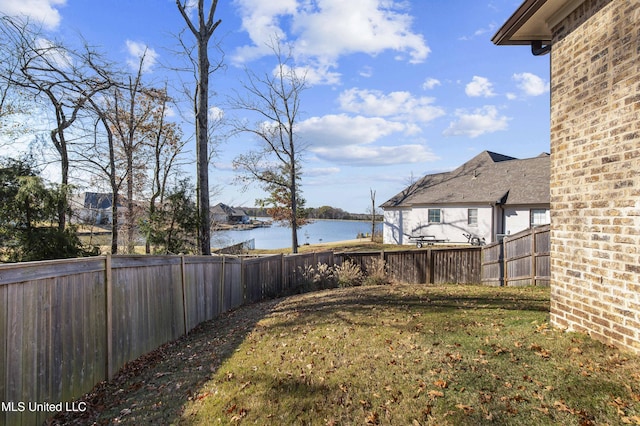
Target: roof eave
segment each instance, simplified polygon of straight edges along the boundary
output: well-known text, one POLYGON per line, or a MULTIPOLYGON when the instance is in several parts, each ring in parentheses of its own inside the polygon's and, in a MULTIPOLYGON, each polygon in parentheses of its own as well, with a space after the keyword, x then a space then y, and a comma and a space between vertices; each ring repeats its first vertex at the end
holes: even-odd
POLYGON ((492 38, 492 42, 497 45, 529 45, 533 42, 541 42, 545 44, 551 43, 552 37, 551 29, 585 1, 583 0, 525 0, 522 4, 504 24, 492 38))
POLYGON ((527 21, 539 10, 546 1, 547 0, 526 0, 511 16, 503 25, 493 37, 492 42, 497 45, 529 45, 532 40, 514 40, 513 37, 516 33, 523 25, 527 21))

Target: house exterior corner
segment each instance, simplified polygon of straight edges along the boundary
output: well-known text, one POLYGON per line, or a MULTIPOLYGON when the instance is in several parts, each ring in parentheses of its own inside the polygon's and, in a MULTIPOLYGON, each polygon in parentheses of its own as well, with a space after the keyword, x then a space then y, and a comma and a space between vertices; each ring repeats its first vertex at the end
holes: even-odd
POLYGON ((533 47, 547 42, 551 52, 551 241, 550 255, 551 277, 551 323, 558 328, 587 333, 598 340, 640 354, 640 71, 637 66, 640 61, 640 0, 526 0, 494 37, 495 44, 523 44, 528 39, 533 47), (527 39, 527 28, 543 28, 547 24, 548 33, 527 39))

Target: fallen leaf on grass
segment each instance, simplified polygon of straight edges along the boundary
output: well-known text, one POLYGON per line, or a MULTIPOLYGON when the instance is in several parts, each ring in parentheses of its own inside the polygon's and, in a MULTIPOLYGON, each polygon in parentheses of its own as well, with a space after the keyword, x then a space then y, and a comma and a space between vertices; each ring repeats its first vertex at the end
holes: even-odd
POLYGON ((456 407, 457 408, 465 412, 465 414, 469 414, 473 412, 474 410, 472 406, 466 405, 459 403, 461 404, 457 404, 456 407))
POLYGON ((440 397, 444 397, 444 393, 440 391, 434 390, 429 390, 428 393, 429 397, 433 399, 440 397))
POLYGON ((202 400, 210 395, 210 392, 206 392, 202 394, 197 396, 197 400, 202 400))
POLYGON ((537 355, 542 357, 543 358, 549 358, 551 354, 551 352, 541 347, 540 345, 536 344, 532 344, 529 348, 530 350, 535 351, 537 355))
POLYGON ((640 416, 635 416, 629 417, 623 416, 622 418, 621 416, 621 421, 625 424, 631 424, 640 425, 640 416))
POLYGON ((378 412, 370 412, 367 416, 366 420, 366 424, 371 425, 378 425, 379 423, 379 417, 377 413, 378 412))
POLYGON ((438 387, 443 388, 443 389, 448 387, 448 383, 444 380, 440 379, 438 380, 436 380, 433 384, 438 387))
POLYGON ((232 417, 231 416, 231 421, 236 422, 238 422, 244 418, 247 414, 247 410, 243 408, 241 408, 238 412, 238 414, 237 414, 232 417))

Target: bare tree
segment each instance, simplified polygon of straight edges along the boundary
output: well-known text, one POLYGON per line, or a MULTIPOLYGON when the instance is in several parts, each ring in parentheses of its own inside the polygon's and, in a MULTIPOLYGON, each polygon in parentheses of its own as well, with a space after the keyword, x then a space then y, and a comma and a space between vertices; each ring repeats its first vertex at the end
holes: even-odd
POLYGON ((373 242, 374 240, 375 230, 376 208, 375 203, 376 191, 372 189, 370 189, 371 207, 371 241, 373 242))
POLYGON ((261 149, 238 156, 234 161, 234 168, 243 173, 243 180, 259 182, 270 195, 265 201, 271 205, 270 214, 276 220, 285 222, 291 229, 291 238, 292 252, 297 254, 298 246, 297 229, 305 223, 303 213, 304 200, 300 195, 299 182, 301 175, 301 158, 304 147, 294 131, 300 116, 301 93, 306 89, 305 75, 299 75, 295 68, 289 65, 292 61, 291 53, 284 57, 281 50, 281 45, 278 41, 271 46, 277 58, 277 66, 272 74, 258 75, 246 69, 247 80, 243 84, 244 94, 237 94, 231 101, 234 108, 241 109, 257 115, 260 119, 255 124, 244 121, 236 122, 234 126, 237 131, 255 135, 261 143, 261 149))
POLYGON ((78 154, 82 161, 90 165, 89 171, 93 173, 96 168, 100 176, 107 178, 112 195, 111 200, 111 245, 110 252, 115 255, 118 251, 118 234, 119 224, 118 209, 121 186, 125 179, 124 168, 120 166, 117 161, 115 139, 111 126, 106 104, 94 99, 90 99, 91 106, 96 116, 93 138, 87 138, 88 143, 81 145, 78 154), (98 130, 100 124, 105 134, 98 130), (100 139, 104 136, 104 140, 100 139))
MULTIPOLYGON (((102 75, 95 73, 93 68, 87 65, 89 59, 98 55, 85 45, 85 53, 69 49, 59 43, 48 40, 42 37, 38 28, 31 26, 28 22, 15 18, 3 17, 2 30, 5 40, 5 48, 13 49, 19 71, 12 74, 8 83, 17 86, 38 98, 42 97, 48 101, 55 114, 55 127, 50 132, 50 139, 59 156, 61 168, 61 186, 68 189, 70 164, 69 147, 70 142, 67 131, 77 120, 80 112, 91 98, 110 87, 110 81, 104 79, 102 75)), ((68 204, 66 197, 61 197, 58 206, 58 226, 61 231, 65 229, 68 204)))
MULTIPOLYGON (((150 125, 146 127, 147 138, 152 157, 152 171, 151 194, 148 205, 148 218, 149 222, 153 221, 158 205, 162 206, 164 204, 168 181, 179 165, 179 157, 186 143, 179 128, 175 123, 167 122, 166 115, 168 105, 171 100, 165 86, 165 90, 157 90, 155 96, 157 103, 156 107, 151 116, 150 125)), ((148 234, 144 252, 150 253, 150 244, 148 234)))
MULTIPOLYGON (((26 106, 25 97, 21 96, 20 89, 13 83, 20 72, 20 58, 16 55, 16 51, 12 48, 11 43, 7 43, 3 46, 0 46, 0 133, 10 135, 16 134, 17 128, 24 126, 24 122, 20 120, 12 120, 12 118, 25 113, 27 109, 26 106)), ((10 18, 4 16, 0 18, 0 38, 4 40, 11 40, 14 35, 14 28, 11 24, 10 18)))
POLYGON ((154 112, 159 92, 155 90, 144 87, 142 80, 145 55, 142 54, 136 74, 128 76, 124 84, 114 86, 111 95, 105 98, 107 105, 107 118, 116 142, 116 155, 121 154, 125 167, 126 202, 125 217, 125 222, 127 253, 133 253, 135 244, 136 214, 136 205, 134 201, 134 193, 141 193, 148 170, 148 161, 150 157, 148 135, 149 137, 149 128, 153 128, 155 124, 151 122, 155 119, 154 112))
POLYGON ((186 0, 176 0, 176 4, 180 13, 196 40, 197 46, 197 77, 194 103, 197 156, 197 184, 196 188, 199 214, 199 233, 198 238, 201 255, 211 255, 209 195, 209 146, 208 139, 209 123, 209 108, 208 104, 209 90, 209 77, 211 70, 211 66, 208 53, 209 42, 214 32, 222 20, 214 20, 218 0, 213 0, 206 14, 204 0, 197 0, 197 24, 190 18, 188 7, 193 2, 186 0))

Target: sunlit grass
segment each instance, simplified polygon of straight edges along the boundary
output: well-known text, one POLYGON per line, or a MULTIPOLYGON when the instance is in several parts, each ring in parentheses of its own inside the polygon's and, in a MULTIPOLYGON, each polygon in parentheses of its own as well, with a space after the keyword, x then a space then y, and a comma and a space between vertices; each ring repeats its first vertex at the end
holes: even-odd
POLYGON ((333 290, 285 299, 257 324, 235 351, 196 393, 196 397, 186 405, 181 421, 185 423, 207 424, 239 422, 249 424, 482 424, 601 424, 640 423, 640 360, 580 335, 563 333, 548 327, 548 290, 540 288, 491 288, 475 286, 382 286, 333 290))

